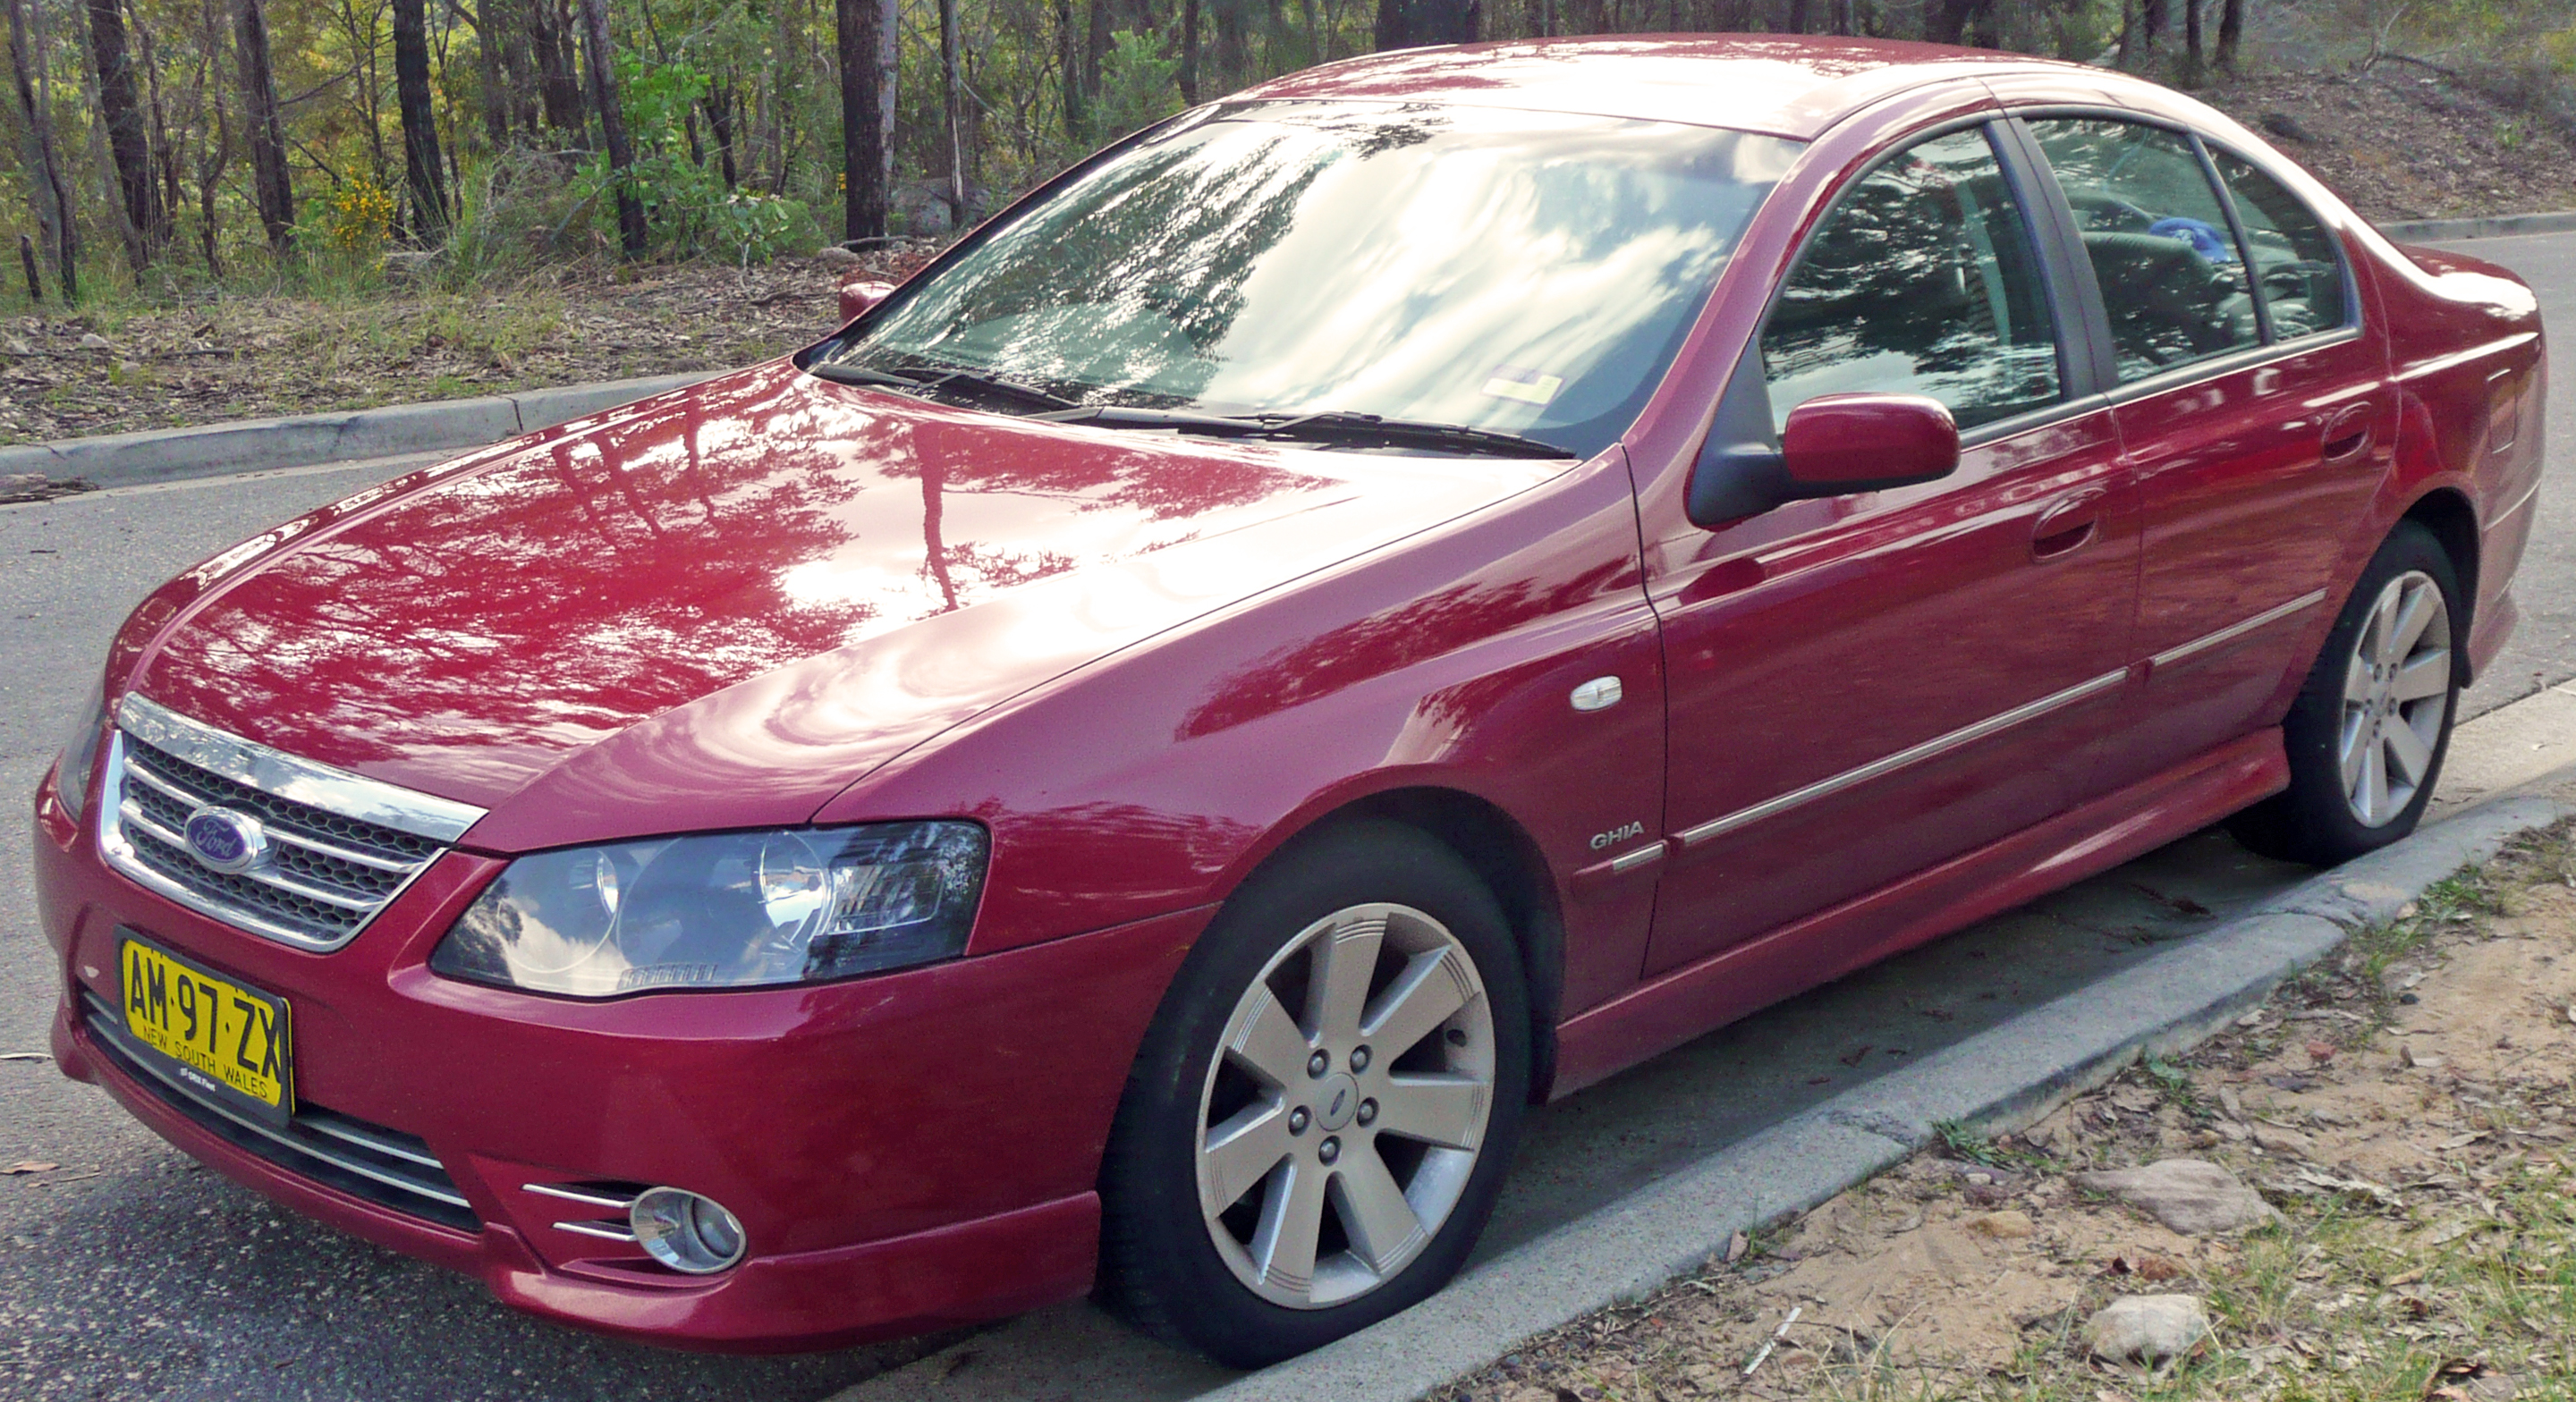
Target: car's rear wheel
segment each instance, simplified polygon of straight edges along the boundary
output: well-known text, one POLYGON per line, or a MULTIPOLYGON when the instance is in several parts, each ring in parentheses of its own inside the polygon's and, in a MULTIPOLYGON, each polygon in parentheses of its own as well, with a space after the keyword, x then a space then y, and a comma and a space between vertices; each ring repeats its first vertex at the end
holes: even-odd
POLYGON ((2430 800, 2445 756, 2465 667, 2455 640, 2465 639, 2464 603, 2452 561, 2432 533, 2417 522, 2400 524, 2367 566, 2283 726, 2292 779, 2290 789, 2240 816, 2231 826, 2240 840, 2263 854, 2321 865, 2333 864, 2395 841, 2413 830, 2430 800))
POLYGON ((1129 1082, 1103 1172, 1105 1289, 1112 1303, 1144 1327, 1238 1367, 1262 1366, 1351 1332, 1423 1298, 1453 1275, 1483 1226, 1515 1141, 1527 1093, 1529 1035, 1519 958, 1500 907, 1458 855, 1421 831, 1389 822, 1344 825, 1298 844, 1246 883, 1211 925, 1169 992, 1129 1082))

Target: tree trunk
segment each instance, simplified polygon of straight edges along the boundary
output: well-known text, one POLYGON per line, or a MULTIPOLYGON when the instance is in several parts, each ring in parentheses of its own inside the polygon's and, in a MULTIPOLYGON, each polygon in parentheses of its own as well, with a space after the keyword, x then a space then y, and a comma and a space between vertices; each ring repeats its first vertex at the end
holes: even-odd
POLYGON ((2182 0, 2184 8, 2188 70, 2188 80, 2195 86, 2201 81, 2205 63, 2203 0, 2182 0))
MULTIPOLYGON (((1113 19, 1112 0, 1087 0, 1087 29, 1084 46, 1082 76, 1083 89, 1087 98, 1095 98, 1100 94, 1106 56, 1113 43, 1113 19)), ((1097 135, 1086 132, 1082 139, 1082 144, 1090 144, 1098 139, 1097 135)))
POLYGON ((2238 48, 2243 29, 2245 0, 2222 0, 2221 14, 2216 53, 2216 63, 2221 69, 2233 73, 2236 67, 2238 48))
POLYGON ((1857 33, 1855 0, 1833 0, 1832 8, 1833 18, 1832 33, 1839 36, 1851 36, 1857 33))
POLYGON ((949 188, 948 201, 952 210, 952 227, 962 230, 966 222, 968 205, 962 125, 964 93, 960 68, 962 43, 957 0, 939 0, 940 39, 943 75, 943 102, 948 159, 949 188))
MULTIPOLYGON (((1182 32, 1177 81, 1185 103, 1195 107, 1199 102, 1199 52, 1200 0, 1183 0, 1182 32)), ((1382 0, 1383 4, 1394 0, 1382 0)))
POLYGON ((888 133, 882 123, 878 86, 880 74, 876 56, 879 10, 892 0, 835 0, 844 141, 844 237, 851 239, 884 236, 887 225, 887 194, 883 157, 888 133))
POLYGON ((582 0, 581 9, 591 80, 591 100, 598 117, 613 176, 622 249, 628 257, 639 258, 647 251, 648 233, 644 213, 632 179, 633 154, 624 123, 613 65, 613 51, 605 0, 582 0))
POLYGON ((580 88, 574 72, 573 47, 559 0, 528 0, 529 31, 540 75, 541 98, 547 124, 559 132, 578 132, 585 120, 580 88))
POLYGON ((734 147, 736 127, 734 120, 735 88, 731 82, 712 86, 703 102, 711 135, 716 145, 720 174, 726 188, 731 191, 739 186, 739 173, 734 147))
POLYGON ((22 152, 31 207, 66 306, 77 302, 78 213, 65 180, 47 107, 38 99, 33 76, 42 60, 31 51, 22 0, 6 0, 14 93, 20 116, 22 152))
POLYGON ((153 167, 153 157, 127 41, 120 0, 85 0, 89 40, 98 82, 100 120, 105 129, 125 215, 123 228, 129 264, 140 276, 167 237, 168 225, 153 167))
POLYGON ((1380 51, 1436 44, 1469 43, 1476 41, 1482 0, 1381 0, 1376 20, 1375 43, 1380 51))
POLYGON ((1083 35, 1077 28, 1073 0, 1054 0, 1053 9, 1061 74, 1061 113, 1063 130, 1068 141, 1079 144, 1087 127, 1087 96, 1083 84, 1083 35))
POLYGON ((503 9, 497 0, 483 0, 473 15, 477 41, 478 71, 484 132, 488 145, 496 152, 507 147, 511 126, 511 87, 506 70, 503 9))
POLYGON ((272 250, 282 256, 293 247, 295 209, 279 111, 262 0, 236 0, 236 37, 253 173, 255 203, 272 250))
POLYGON ((901 49, 899 0, 878 0, 876 7, 880 22, 877 51, 881 177, 888 192, 893 189, 897 99, 901 49))
POLYGON ((435 242, 444 234, 449 220, 443 163, 432 101, 424 0, 392 0, 391 9, 399 116, 404 138, 406 180, 414 210, 414 231, 423 241, 435 242))

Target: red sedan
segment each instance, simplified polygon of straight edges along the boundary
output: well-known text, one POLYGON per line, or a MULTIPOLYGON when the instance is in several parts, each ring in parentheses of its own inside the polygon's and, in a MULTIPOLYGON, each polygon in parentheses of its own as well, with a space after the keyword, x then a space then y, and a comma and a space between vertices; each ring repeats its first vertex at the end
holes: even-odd
POLYGON ((1240 1365, 1305 1350, 1422 1299, 1459 1267, 1485 1219, 1526 1112, 1752 1010, 2226 818, 2260 851, 2331 863, 2408 832, 2433 791, 2458 692, 2505 641, 2541 463, 2542 335, 2530 292, 2489 264, 2393 245, 2255 136, 2198 103, 2114 73, 1981 53, 1858 41, 1677 36, 1396 52, 1295 75, 1170 120, 1067 171, 803 353, 405 476, 242 544, 153 593, 113 643, 98 705, 36 798, 38 893, 64 976, 55 1054, 189 1154, 303 1212, 479 1277, 512 1306, 683 1347, 793 1350, 995 1316, 1099 1288, 1141 1324, 1240 1365))

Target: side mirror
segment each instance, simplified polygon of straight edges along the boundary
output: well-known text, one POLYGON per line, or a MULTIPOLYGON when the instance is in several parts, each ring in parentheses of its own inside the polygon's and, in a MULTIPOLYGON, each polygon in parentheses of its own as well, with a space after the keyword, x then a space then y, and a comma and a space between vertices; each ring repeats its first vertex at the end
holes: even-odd
POLYGON ((839 288, 839 307, 842 324, 846 324, 867 312, 884 299, 893 289, 893 284, 881 281, 852 281, 842 283, 839 288))
POLYGON ((1947 477, 1959 466, 1961 436, 1948 409, 1937 401, 1919 394, 1851 393, 1822 396, 1793 408, 1780 434, 1781 466, 1790 483, 1805 496, 1826 496, 1912 485, 1947 477))

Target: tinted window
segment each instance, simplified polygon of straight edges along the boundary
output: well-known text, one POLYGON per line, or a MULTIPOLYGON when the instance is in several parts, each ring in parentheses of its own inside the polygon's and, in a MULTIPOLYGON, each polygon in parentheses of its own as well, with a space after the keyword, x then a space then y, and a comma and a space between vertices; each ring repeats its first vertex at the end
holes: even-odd
POLYGON ((1244 413, 1360 412, 1501 428, 1589 454, 1622 433, 1664 371, 1755 209, 1801 148, 1795 141, 1666 123, 1469 107, 1284 102, 1236 104, 1119 153, 984 235, 938 274, 909 288, 827 356, 842 363, 919 376, 957 367, 1015 377, 1085 403, 1244 413))
POLYGON ((2223 207, 2191 142, 2177 133, 2136 123, 2086 119, 2040 119, 2029 123, 2076 216, 2108 312, 2120 379, 2125 382, 2260 341, 2259 325, 2240 254, 2223 207))
POLYGON ((1776 423, 1804 401, 1830 393, 1869 391, 1922 393, 1945 403, 1963 428, 2054 401, 2060 394, 2056 347, 2028 230, 1982 129, 1936 137, 1904 151, 1863 178, 1814 234, 1784 288, 1760 343, 1776 423))
POLYGON ((2232 154, 2213 150, 2214 160, 2232 196, 2247 238, 2259 288, 2269 308, 2277 338, 2288 339, 2344 325, 2347 315, 2345 275, 2331 236, 2307 207, 2276 181, 2232 154))

